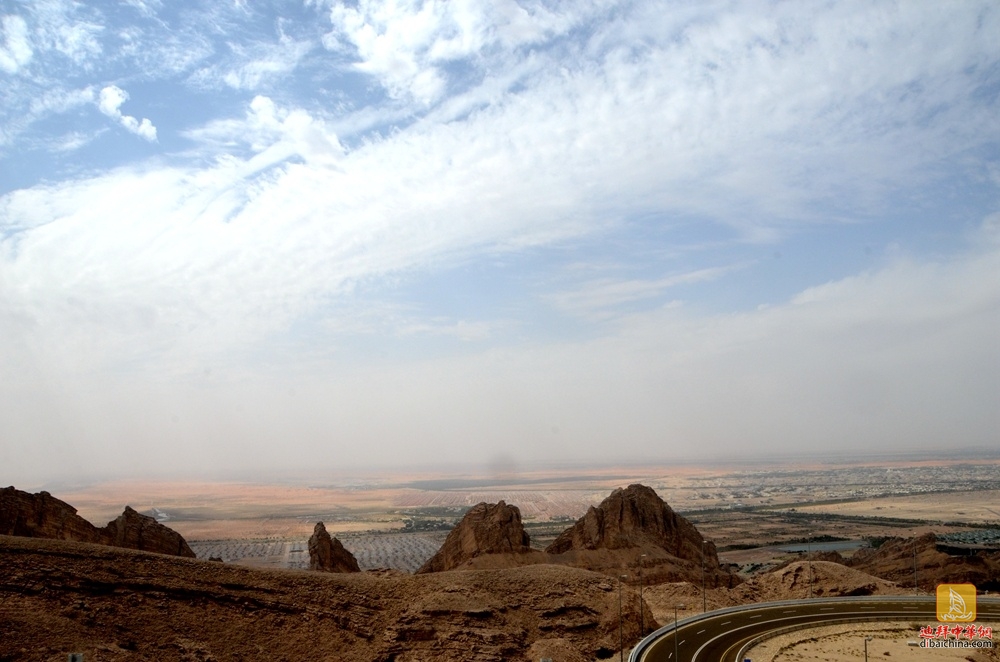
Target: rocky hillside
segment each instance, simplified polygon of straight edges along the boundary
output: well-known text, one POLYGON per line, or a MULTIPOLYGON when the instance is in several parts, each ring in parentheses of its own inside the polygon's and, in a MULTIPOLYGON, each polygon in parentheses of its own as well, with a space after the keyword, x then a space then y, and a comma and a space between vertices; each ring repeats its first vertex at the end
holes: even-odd
POLYGON ((417 573, 439 572, 459 568, 476 558, 487 555, 519 555, 532 553, 529 537, 523 527, 519 509, 500 500, 497 504, 479 503, 468 511, 459 524, 452 529, 439 551, 419 569, 417 573))
POLYGON ((704 539, 693 524, 672 510, 650 487, 635 484, 623 489, 617 489, 598 506, 589 508, 586 514, 559 536, 545 551, 550 557, 550 562, 617 572, 625 569, 630 581, 636 582, 640 571, 647 583, 678 581, 704 582, 711 587, 737 585, 741 580, 735 574, 720 565, 714 544, 704 539))
POLYGON ((886 541, 877 548, 864 548, 855 553, 847 563, 851 567, 868 574, 898 583, 902 586, 912 587, 914 583, 914 567, 916 566, 916 580, 919 587, 926 591, 933 590, 940 583, 972 583, 983 590, 1000 591, 1000 552, 988 553, 982 551, 965 555, 951 555, 938 549, 936 537, 932 532, 916 538, 894 538, 886 541))
MULTIPOLYGON (((280 660, 389 661, 494 662, 550 658, 570 662, 617 658, 619 635, 619 586, 607 577, 579 569, 542 565, 503 570, 405 575, 397 573, 323 573, 304 571, 268 571, 227 564, 165 556, 90 544, 0 536, 0 629, 0 660, 65 660, 72 651, 107 662, 149 659, 213 662, 225 660, 280 660)), ((623 588, 622 617, 626 646, 638 641, 638 594, 631 587, 623 588)))
POLYGON ((127 506, 122 514, 102 528, 98 528, 78 515, 75 508, 44 491, 34 494, 7 487, 0 490, 0 534, 17 536, 86 542, 193 558, 196 556, 181 535, 150 517, 141 514, 127 506))

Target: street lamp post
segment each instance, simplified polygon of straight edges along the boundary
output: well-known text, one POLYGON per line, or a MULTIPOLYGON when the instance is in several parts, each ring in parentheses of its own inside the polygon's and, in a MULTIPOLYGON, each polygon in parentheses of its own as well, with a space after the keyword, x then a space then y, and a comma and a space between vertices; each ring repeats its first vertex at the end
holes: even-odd
POLYGON ((868 642, 872 640, 874 638, 872 637, 865 637, 864 642, 864 646, 865 662, 868 662, 868 642))

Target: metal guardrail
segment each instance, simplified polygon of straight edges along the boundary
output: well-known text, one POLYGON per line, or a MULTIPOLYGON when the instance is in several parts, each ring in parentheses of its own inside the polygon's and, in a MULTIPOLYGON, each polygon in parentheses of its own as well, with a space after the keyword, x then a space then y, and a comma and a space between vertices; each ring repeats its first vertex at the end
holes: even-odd
MULTIPOLYGON (((733 613, 762 609, 810 604, 829 604, 833 602, 877 602, 888 600, 907 602, 924 602, 936 600, 933 594, 922 595, 850 596, 844 596, 795 600, 786 600, 729 607, 688 617, 660 628, 644 638, 629 652, 628 662, 641 662, 643 655, 650 646, 660 638, 671 633, 680 628, 707 618, 733 613)), ((798 626, 790 626, 789 631, 796 629, 806 629, 840 621, 851 622, 896 621, 899 617, 881 617, 874 613, 871 617, 840 619, 833 619, 822 623, 802 624, 798 626)), ((993 597, 979 596, 976 602, 994 605, 1000 604, 1000 599, 993 597)), ((755 639, 754 645, 778 633, 767 633, 755 639)), ((750 649, 749 643, 739 651, 739 659, 750 649)))
MULTIPOLYGON (((766 608, 801 605, 806 604, 829 604, 834 601, 843 602, 871 601, 876 602, 887 599, 917 602, 925 601, 933 596, 928 595, 912 596, 879 596, 835 597, 805 599, 799 600, 786 600, 729 607, 700 614, 677 621, 676 628, 697 622, 705 618, 766 608)), ((674 632, 675 624, 671 623, 658 629, 640 641, 630 652, 628 658, 629 662, 641 662, 641 657, 649 646, 661 637, 674 632)))

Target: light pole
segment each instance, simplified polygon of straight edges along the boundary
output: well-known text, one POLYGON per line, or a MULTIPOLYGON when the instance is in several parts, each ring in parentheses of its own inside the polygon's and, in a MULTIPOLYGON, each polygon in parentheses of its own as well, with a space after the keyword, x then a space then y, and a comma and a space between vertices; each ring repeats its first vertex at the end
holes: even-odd
POLYGON ((677 612, 678 608, 682 609, 686 608, 684 604, 674 605, 674 635, 675 649, 674 662, 679 662, 678 642, 677 621, 677 612))
POLYGON ((864 646, 865 662, 868 662, 868 641, 872 641, 873 637, 865 637, 864 642, 864 646))
POLYGON ((917 579, 917 571, 916 548, 917 540, 916 536, 914 536, 912 549, 913 553, 913 562, 914 582, 914 586, 915 594, 920 592, 919 591, 917 579))
POLYGON ((806 561, 809 574, 808 586, 809 588, 809 598, 812 599, 813 595, 812 590, 813 590, 812 586, 813 582, 811 560, 810 561, 811 551, 811 541, 807 541, 807 554, 806 561))
POLYGON ((639 560, 639 568, 638 570, 640 586, 639 600, 640 622, 640 642, 644 636, 644 616, 643 593, 642 563, 642 559, 646 557, 646 554, 641 554, 639 560))
POLYGON ((703 613, 707 612, 706 582, 705 553, 705 545, 707 541, 703 538, 702 543, 702 582, 703 604, 703 613))
POLYGON ((623 631, 622 606, 622 580, 626 579, 626 575, 621 575, 618 582, 619 604, 619 624, 620 646, 620 662, 623 662, 624 658, 623 631))

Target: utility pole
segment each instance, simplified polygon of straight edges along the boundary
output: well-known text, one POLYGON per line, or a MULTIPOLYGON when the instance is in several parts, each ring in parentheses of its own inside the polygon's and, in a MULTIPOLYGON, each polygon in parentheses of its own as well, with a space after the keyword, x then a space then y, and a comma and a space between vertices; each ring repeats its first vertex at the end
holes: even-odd
POLYGON ((917 568, 916 551, 917 539, 915 535, 913 542, 913 548, 912 546, 913 555, 913 563, 914 583, 914 587, 915 593, 919 593, 918 583, 917 578, 917 568))
POLYGON ((813 595, 813 588, 812 586, 813 582, 811 561, 809 557, 811 556, 811 542, 807 539, 807 555, 806 560, 809 573, 808 585, 809 589, 809 598, 812 599, 813 595))

